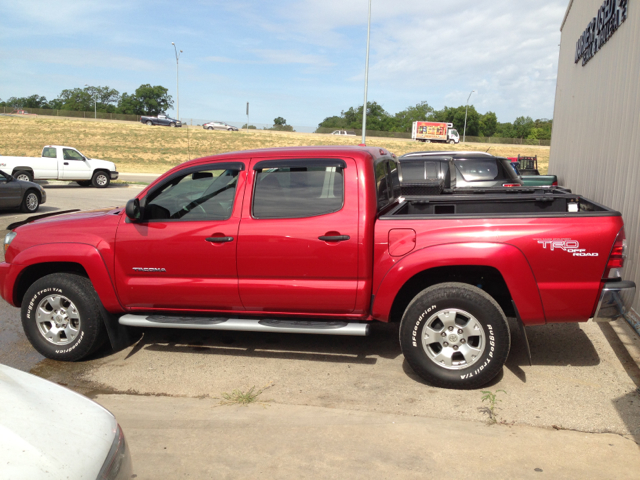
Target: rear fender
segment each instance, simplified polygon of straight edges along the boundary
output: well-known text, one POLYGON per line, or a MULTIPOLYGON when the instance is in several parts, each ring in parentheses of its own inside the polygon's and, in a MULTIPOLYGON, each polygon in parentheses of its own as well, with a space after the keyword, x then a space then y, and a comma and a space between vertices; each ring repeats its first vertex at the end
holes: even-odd
POLYGON ((86 271, 105 309, 114 313, 123 313, 124 309, 120 304, 103 258, 95 247, 87 244, 67 243, 53 243, 34 246, 23 250, 14 257, 11 263, 22 268, 44 263, 65 262, 80 264, 86 271))
POLYGON ((483 266, 496 268, 503 277, 524 324, 532 325, 545 323, 545 316, 537 283, 527 259, 519 249, 511 245, 492 243, 465 243, 440 245, 425 248, 408 255, 398 262, 387 272, 379 286, 374 292, 375 300, 372 306, 372 318, 388 322, 394 299, 404 284, 417 274, 436 267, 459 266, 483 266))

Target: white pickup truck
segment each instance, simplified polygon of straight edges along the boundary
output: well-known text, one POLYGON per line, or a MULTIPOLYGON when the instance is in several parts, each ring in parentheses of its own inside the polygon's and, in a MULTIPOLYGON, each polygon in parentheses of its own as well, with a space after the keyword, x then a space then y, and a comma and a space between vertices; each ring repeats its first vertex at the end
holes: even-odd
POLYGON ((62 180, 75 181, 81 186, 94 186, 98 188, 105 188, 109 185, 111 180, 116 180, 118 176, 115 163, 97 159, 90 159, 74 148, 66 146, 48 145, 43 148, 41 157, 0 156, 0 169, 8 173, 19 180, 31 181, 38 180, 62 180))

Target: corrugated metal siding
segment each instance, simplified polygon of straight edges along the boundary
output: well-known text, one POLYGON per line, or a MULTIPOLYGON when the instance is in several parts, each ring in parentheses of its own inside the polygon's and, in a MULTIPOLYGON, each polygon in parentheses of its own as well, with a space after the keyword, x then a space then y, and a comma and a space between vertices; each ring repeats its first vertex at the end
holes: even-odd
MULTIPOLYGON (((616 209, 623 214, 630 255, 625 264, 625 279, 634 280, 640 287, 640 1, 629 0, 628 18, 584 68, 580 62, 574 63, 576 42, 601 5, 603 0, 582 0, 573 2, 563 26, 562 31, 549 168, 549 173, 558 175, 560 183, 589 198, 616 209)), ((634 303, 635 312, 640 312, 640 293, 634 303)))

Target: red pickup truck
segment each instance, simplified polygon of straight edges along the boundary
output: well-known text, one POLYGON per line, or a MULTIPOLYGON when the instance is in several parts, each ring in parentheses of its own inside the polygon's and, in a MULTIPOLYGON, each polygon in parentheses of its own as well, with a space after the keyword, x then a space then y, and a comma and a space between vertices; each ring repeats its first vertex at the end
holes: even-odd
POLYGON ((400 344, 407 361, 420 376, 433 385, 451 388, 478 388, 499 374, 511 348, 508 316, 517 318, 521 327, 553 323, 616 319, 632 303, 636 284, 620 280, 626 246, 621 214, 565 190, 550 189, 500 188, 411 197, 401 197, 395 156, 383 149, 371 147, 301 147, 236 152, 192 160, 170 170, 121 208, 54 216, 15 227, 5 238, 5 263, 0 263, 0 289, 3 299, 20 308, 24 330, 32 345, 46 357, 70 362, 85 357, 109 339, 116 349, 130 327, 146 327, 355 335, 366 335, 370 321, 400 322, 400 344))

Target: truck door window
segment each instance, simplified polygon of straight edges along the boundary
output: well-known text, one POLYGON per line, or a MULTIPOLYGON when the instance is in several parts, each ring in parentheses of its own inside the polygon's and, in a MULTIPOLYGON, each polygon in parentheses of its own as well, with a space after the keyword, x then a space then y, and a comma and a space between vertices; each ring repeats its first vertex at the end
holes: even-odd
POLYGON ((257 219, 292 218, 300 218, 318 216, 339 211, 343 207, 344 197, 344 188, 343 169, 339 166, 315 166, 311 163, 306 166, 275 166, 267 168, 263 168, 256 171, 252 209, 252 216, 257 219))
POLYGON ((51 158, 57 158, 56 151, 56 149, 52 147, 45 147, 43 150, 42 157, 51 158))
POLYGON ((179 220, 186 221, 225 220, 230 218, 232 211, 239 171, 234 169, 207 169, 186 174, 170 180, 158 190, 152 193, 146 203, 144 210, 145 220, 179 220))
POLYGON ((70 149, 63 149, 63 156, 64 160, 84 160, 84 157, 78 152, 74 150, 70 149))

